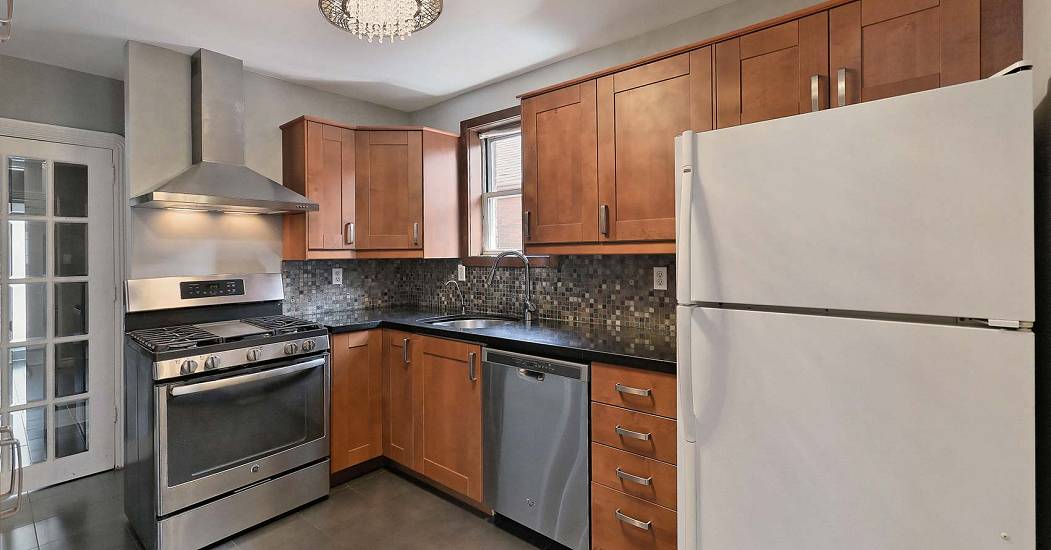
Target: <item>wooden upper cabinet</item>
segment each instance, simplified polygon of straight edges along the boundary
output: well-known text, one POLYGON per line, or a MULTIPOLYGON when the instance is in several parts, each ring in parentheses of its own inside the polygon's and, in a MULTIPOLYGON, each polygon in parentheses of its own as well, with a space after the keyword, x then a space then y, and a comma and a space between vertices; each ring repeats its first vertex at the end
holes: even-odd
POLYGON ((418 399, 419 389, 415 382, 415 374, 419 364, 419 337, 414 335, 397 331, 383 330, 382 380, 383 384, 383 417, 382 436, 383 454, 392 460, 415 470, 414 446, 416 437, 415 404, 418 399))
POLYGON ((599 202, 595 213, 601 241, 669 241, 675 238, 675 193, 674 138, 686 130, 704 131, 712 129, 712 55, 710 46, 602 77, 597 82, 598 118, 598 168, 599 202))
POLYGON ((423 249, 423 158, 422 131, 359 131, 356 141, 356 245, 358 249, 423 249))
MULTIPOLYGON (((286 217, 286 236, 291 222, 296 224, 299 234, 293 237, 302 241, 305 232, 306 249, 319 251, 353 249, 353 245, 345 239, 347 226, 354 222, 355 165, 355 131, 312 121, 300 120, 282 127, 284 156, 283 175, 286 186, 323 206, 319 211, 286 217)), ((286 257, 289 243, 286 243, 286 257)))
MULTIPOLYGON (((843 104, 875 100, 975 80, 982 76, 982 0, 861 0, 832 9, 829 16, 829 38, 831 46, 829 65, 833 79, 833 105, 840 106, 839 77, 843 69, 843 104)), ((1001 36, 987 36, 991 44, 1013 43, 1001 36)), ((1016 60, 1003 60, 1003 65, 1016 60)))
POLYGON ((715 49, 716 126, 722 128, 788 116, 825 108, 828 104, 829 68, 829 12, 820 12, 815 14, 717 43, 715 49))
POLYGON ((382 336, 379 330, 372 331, 337 334, 331 337, 332 348, 330 437, 331 457, 330 469, 333 473, 383 455, 382 440, 382 336))
POLYGON ((522 103, 523 213, 526 244, 592 242, 598 240, 597 212, 596 129, 596 86, 593 80, 526 99, 522 103))

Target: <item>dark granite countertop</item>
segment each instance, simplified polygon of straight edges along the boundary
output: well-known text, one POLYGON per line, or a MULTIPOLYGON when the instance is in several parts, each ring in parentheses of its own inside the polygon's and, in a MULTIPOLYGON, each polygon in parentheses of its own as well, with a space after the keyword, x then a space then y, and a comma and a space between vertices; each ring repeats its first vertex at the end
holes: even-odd
POLYGON ((420 322, 420 320, 445 314, 424 309, 398 308, 393 309, 354 310, 299 316, 327 326, 334 333, 359 331, 383 327, 473 342, 504 350, 582 362, 597 361, 663 372, 675 372, 675 333, 544 320, 534 321, 529 327, 524 324, 470 330, 436 326, 420 322))

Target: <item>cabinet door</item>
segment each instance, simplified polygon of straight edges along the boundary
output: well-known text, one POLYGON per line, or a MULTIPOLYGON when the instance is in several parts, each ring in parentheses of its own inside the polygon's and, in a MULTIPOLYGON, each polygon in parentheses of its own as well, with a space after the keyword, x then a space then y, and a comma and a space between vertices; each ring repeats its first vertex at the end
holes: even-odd
POLYGON ((830 66, 833 77, 833 102, 835 106, 885 98, 978 79, 981 71, 980 34, 981 0, 862 0, 832 9, 829 16, 830 66))
POLYGON ((421 357, 416 380, 422 388, 416 420, 419 427, 416 443, 416 463, 422 474, 453 490, 479 502, 482 500, 482 406, 481 355, 479 346, 461 342, 421 336, 421 357))
POLYGON ((331 469, 333 473, 382 455, 382 346, 380 331, 368 331, 333 335, 331 339, 332 353, 330 438, 331 456, 331 469))
POLYGON ((421 131, 360 131, 356 137, 356 233, 357 249, 390 250, 423 248, 423 160, 421 131))
POLYGON ((383 408, 383 427, 382 434, 384 455, 406 467, 414 468, 415 417, 414 410, 418 390, 414 382, 414 371, 418 369, 418 338, 410 334, 394 331, 384 331, 383 336, 384 343, 383 372, 384 391, 383 408))
POLYGON ((345 239, 346 231, 354 220, 353 208, 355 177, 354 165, 355 149, 355 136, 354 131, 315 122, 307 122, 306 195, 320 205, 320 210, 307 213, 307 245, 309 249, 326 250, 353 248, 345 239))
POLYGON ((597 83, 598 106, 599 202, 597 212, 600 241, 631 241, 674 240, 675 190, 674 137, 686 130, 706 131, 712 129, 712 72, 711 47, 707 47, 600 78, 597 83))
POLYGON ((596 102, 595 81, 589 81, 527 99, 522 102, 523 164, 523 212, 526 229, 525 239, 526 244, 589 242, 597 241, 596 102))
POLYGON ((809 16, 718 43, 715 47, 716 87, 716 122, 718 128, 722 128, 798 114, 828 107, 828 66, 829 54, 828 12, 821 12, 809 16), (813 86, 815 76, 817 87, 813 86))

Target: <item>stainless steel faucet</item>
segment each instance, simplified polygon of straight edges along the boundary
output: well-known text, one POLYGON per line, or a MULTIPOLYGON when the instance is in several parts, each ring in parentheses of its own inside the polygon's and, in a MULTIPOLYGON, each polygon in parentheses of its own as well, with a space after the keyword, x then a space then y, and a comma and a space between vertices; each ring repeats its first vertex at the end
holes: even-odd
POLYGON ((500 253, 496 258, 488 275, 486 284, 491 286, 495 273, 496 269, 503 258, 511 255, 516 256, 522 260, 524 265, 525 287, 524 319, 526 323, 530 323, 532 319, 532 313, 536 311, 536 306, 532 303, 531 296, 531 281, 529 265, 529 260, 522 252, 511 250, 500 253))
POLYGON ((458 281, 454 280, 448 280, 442 285, 446 287, 451 284, 456 290, 459 296, 461 307, 461 314, 466 314, 466 304, 464 295, 458 281))

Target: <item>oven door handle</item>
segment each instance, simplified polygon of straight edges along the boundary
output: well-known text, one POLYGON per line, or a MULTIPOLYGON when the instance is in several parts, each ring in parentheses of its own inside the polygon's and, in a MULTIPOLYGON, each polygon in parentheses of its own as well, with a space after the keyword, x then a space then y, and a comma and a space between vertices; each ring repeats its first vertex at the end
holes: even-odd
POLYGON ((244 384, 288 375, 325 365, 327 358, 318 358, 310 361, 295 364, 270 370, 222 379, 187 385, 169 387, 168 394, 174 397, 221 389, 244 384))

